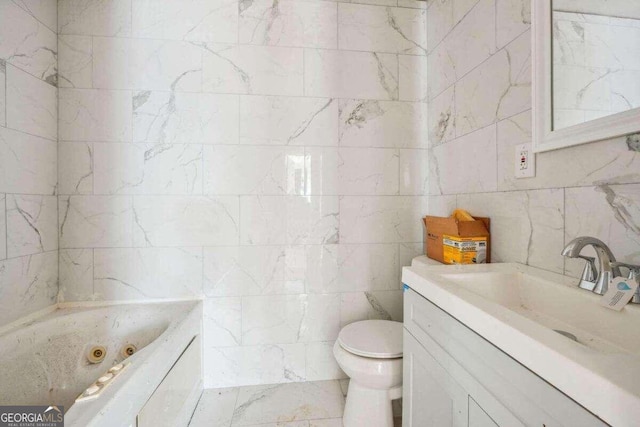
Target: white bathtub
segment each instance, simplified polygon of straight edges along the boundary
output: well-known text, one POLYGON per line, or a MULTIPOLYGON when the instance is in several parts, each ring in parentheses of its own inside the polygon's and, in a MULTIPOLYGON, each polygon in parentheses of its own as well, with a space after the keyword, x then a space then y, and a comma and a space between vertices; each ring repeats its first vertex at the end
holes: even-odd
MULTIPOLYGON (((128 426, 134 423, 139 413, 188 346, 198 348, 190 353, 199 352, 202 308, 200 302, 171 302, 167 303, 133 304, 84 307, 60 308, 28 322, 15 324, 0 334, 0 405, 61 405, 65 407, 65 426, 128 426), (127 344, 135 345, 138 351, 126 359, 127 366, 96 399, 74 403, 77 396, 112 366, 125 360, 121 350, 127 344), (86 355, 93 346, 101 346, 107 349, 105 360, 96 364, 90 363, 86 355)), ((187 391, 198 395, 202 388, 200 365, 191 370, 199 376, 198 390, 187 391)), ((199 396, 188 396, 194 406, 199 396)))

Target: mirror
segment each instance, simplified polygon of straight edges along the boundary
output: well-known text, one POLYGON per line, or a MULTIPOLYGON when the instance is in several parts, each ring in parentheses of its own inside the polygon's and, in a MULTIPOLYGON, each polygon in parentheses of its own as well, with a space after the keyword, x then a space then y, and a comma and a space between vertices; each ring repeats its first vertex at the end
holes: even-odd
POLYGON ((640 2, 620 0, 606 3, 601 0, 553 0, 552 24, 553 130, 572 126, 610 115, 640 107, 640 2))
POLYGON ((534 151, 540 152, 613 137, 640 131, 640 0, 535 0, 533 9, 534 65, 534 151))

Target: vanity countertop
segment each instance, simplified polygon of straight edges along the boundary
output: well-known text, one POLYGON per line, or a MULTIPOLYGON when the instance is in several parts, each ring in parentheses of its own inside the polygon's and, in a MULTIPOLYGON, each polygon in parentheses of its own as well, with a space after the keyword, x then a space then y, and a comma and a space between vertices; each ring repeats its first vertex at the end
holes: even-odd
POLYGON ((590 411, 609 424, 615 426, 631 426, 640 423, 640 312, 640 306, 628 305, 619 313, 599 305, 600 296, 577 288, 577 279, 519 264, 494 264, 455 266, 440 265, 424 257, 415 258, 411 267, 404 267, 402 279, 404 283, 590 411), (553 330, 567 331, 577 337, 578 343, 553 330))

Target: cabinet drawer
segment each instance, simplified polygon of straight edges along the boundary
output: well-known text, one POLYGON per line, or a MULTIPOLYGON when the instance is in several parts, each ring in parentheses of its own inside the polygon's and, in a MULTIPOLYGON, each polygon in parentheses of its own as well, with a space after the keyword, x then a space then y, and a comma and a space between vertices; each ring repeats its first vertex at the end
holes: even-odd
POLYGON ((507 427, 520 424, 525 426, 546 427, 564 426, 569 427, 602 427, 607 425, 584 408, 539 377, 534 373, 429 301, 412 290, 408 290, 404 295, 405 327, 428 352, 449 372, 496 424, 507 427), (502 417, 502 408, 506 409, 508 414, 515 417, 516 421, 506 422, 502 417))

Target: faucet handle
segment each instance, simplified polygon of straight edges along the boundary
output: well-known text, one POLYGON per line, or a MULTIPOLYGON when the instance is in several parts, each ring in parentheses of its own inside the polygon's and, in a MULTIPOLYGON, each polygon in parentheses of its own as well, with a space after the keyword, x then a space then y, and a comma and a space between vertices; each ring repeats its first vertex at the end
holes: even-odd
POLYGON ((623 267, 629 270, 630 271, 630 275, 632 274, 637 275, 635 274, 640 275, 640 265, 636 265, 620 262, 611 262, 610 264, 612 268, 619 267, 623 267))
POLYGON ((586 261, 586 263, 578 286, 582 289, 593 291, 596 285, 597 278, 598 274, 595 264, 595 258, 593 257, 579 255, 576 257, 586 261))

